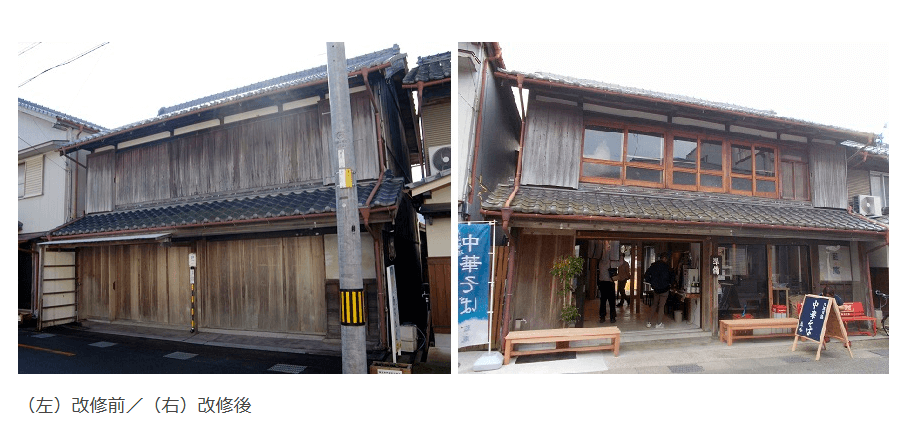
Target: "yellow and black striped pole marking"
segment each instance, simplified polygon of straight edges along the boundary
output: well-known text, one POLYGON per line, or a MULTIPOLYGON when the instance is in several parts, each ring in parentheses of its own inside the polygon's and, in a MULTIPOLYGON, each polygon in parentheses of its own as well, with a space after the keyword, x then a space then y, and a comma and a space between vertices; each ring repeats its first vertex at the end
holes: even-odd
POLYGON ((191 327, 190 332, 193 333, 195 332, 195 278, 194 280, 195 274, 195 267, 190 267, 191 272, 190 274, 191 280, 191 327))
POLYGON ((365 325, 364 290, 340 290, 340 319, 341 325, 352 326, 360 326, 365 325))

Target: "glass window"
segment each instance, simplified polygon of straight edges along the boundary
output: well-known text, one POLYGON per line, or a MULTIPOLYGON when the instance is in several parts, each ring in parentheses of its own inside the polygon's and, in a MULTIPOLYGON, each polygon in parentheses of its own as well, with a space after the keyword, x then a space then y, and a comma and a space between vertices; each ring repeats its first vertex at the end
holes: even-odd
POLYGON ((731 149, 732 163, 732 173, 743 174, 747 175, 752 174, 752 160, 751 156, 752 152, 749 147, 732 145, 731 149))
POLYGON ((583 165, 583 170, 582 172, 583 176, 600 178, 611 179, 621 179, 621 167, 617 166, 602 164, 597 164, 586 162, 583 165))
POLYGON ((775 154, 774 150, 770 148, 756 147, 756 160, 755 158, 756 173, 758 176, 771 177, 775 177, 775 154))
POLYGON ((692 186, 696 185, 696 174, 679 171, 673 171, 673 183, 680 185, 687 185, 692 186))
POLYGON ((715 171, 722 171, 723 168, 722 163, 722 141, 702 140, 701 145, 700 164, 702 170, 715 171))
POLYGON ((24 197, 25 183, 25 163, 19 163, 18 166, 18 197, 20 198, 24 197))
POLYGON ((773 288, 784 289, 788 290, 789 300, 793 297, 801 297, 807 294, 814 293, 810 285, 810 274, 809 251, 808 246, 776 245, 775 250, 772 255, 772 263, 773 271, 772 275, 773 283, 773 288))
POLYGON ((733 190, 744 191, 752 192, 752 179, 732 177, 731 182, 732 188, 733 190))
POLYGON ((717 188, 722 188, 723 186, 722 176, 716 176, 701 174, 700 181, 700 185, 704 187, 717 188))
POLYGON ((696 139, 690 139, 679 137, 675 137, 673 140, 673 166, 679 168, 695 169, 697 165, 697 143, 696 139))
POLYGON ((655 170, 640 168, 629 166, 626 171, 626 179, 628 180, 648 182, 658 183, 662 182, 662 170, 655 170))
POLYGON ((622 130, 600 127, 589 127, 585 129, 583 153, 583 157, 597 160, 616 161, 622 161, 622 153, 624 134, 622 130))
POLYGON ((719 254, 723 256, 723 275, 719 277, 719 319, 728 319, 747 315, 757 318, 766 318, 771 317, 768 290, 768 278, 765 245, 721 244, 718 250, 719 254))
POLYGON ((663 153, 663 137, 661 134, 640 132, 636 131, 629 131, 628 136, 626 157, 628 162, 638 162, 658 165, 662 165, 663 153))
POLYGON ((889 199, 889 176, 887 173, 877 172, 871 172, 870 175, 871 195, 880 197, 882 200, 881 206, 884 208, 889 207, 888 201, 889 199))

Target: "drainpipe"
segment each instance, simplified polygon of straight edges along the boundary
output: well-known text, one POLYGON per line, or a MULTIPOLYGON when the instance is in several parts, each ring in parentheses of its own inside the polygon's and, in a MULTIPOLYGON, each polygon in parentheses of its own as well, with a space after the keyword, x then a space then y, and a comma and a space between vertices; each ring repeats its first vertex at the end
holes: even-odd
POLYGON ((363 208, 359 209, 363 219, 365 228, 369 231, 373 238, 374 243, 375 261, 378 301, 378 318, 380 337, 379 349, 387 344, 385 325, 385 288, 383 280, 382 236, 370 226, 369 220, 371 212, 370 204, 381 186, 384 179, 386 170, 384 141, 382 134, 382 125, 379 108, 368 80, 370 69, 366 68, 362 70, 363 80, 370 100, 374 109, 374 115, 379 154, 380 174, 376 183, 368 197, 363 208))
POLYGON ((522 90, 523 76, 519 75, 518 80, 519 93, 522 109, 521 126, 521 130, 519 142, 519 152, 513 190, 501 210, 503 222, 502 224, 503 230, 508 236, 510 240, 510 251, 508 257, 508 267, 506 275, 506 281, 507 291, 504 297, 504 309, 501 338, 505 338, 509 331, 509 322, 511 315, 511 298, 514 292, 515 286, 513 282, 515 254, 516 245, 514 237, 511 233, 510 220, 513 211, 510 206, 513 199, 520 187, 523 154, 524 138, 526 123, 526 114, 523 107, 523 92, 522 90))
POLYGON ((480 146, 482 127, 483 109, 485 97, 485 91, 487 71, 490 62, 497 60, 501 57, 501 51, 497 50, 496 55, 485 59, 481 78, 480 93, 479 91, 480 98, 475 136, 474 150, 472 156, 470 183, 470 189, 467 201, 468 205, 473 205, 474 191, 476 187, 476 164, 480 146))
POLYGON ((424 82, 420 81, 417 84, 418 108, 417 115, 418 121, 418 125, 415 130, 420 145, 419 152, 420 163, 421 165, 422 176, 425 177, 432 175, 429 163, 425 166, 426 143, 421 132, 421 128, 423 120, 422 116, 423 106, 423 94, 424 82))

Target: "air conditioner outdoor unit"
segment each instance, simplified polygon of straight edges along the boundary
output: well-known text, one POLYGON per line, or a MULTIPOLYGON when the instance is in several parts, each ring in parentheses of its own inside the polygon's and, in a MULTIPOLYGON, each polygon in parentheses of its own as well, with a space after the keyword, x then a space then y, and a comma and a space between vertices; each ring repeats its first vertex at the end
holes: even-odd
POLYGON ((429 159, 431 170, 434 174, 444 170, 451 169, 451 156, 452 154, 450 145, 445 145, 443 146, 437 146, 428 148, 429 159))
POLYGON ((875 196, 867 195, 858 195, 859 214, 866 216, 879 216, 881 213, 880 201, 879 197, 875 196))

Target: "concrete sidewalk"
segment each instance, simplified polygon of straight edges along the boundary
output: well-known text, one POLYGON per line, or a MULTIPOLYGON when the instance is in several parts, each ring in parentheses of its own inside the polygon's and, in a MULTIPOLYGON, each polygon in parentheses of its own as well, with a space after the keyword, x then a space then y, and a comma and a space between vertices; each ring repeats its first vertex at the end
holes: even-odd
MULTIPOLYGON (((871 372, 876 366, 887 368, 889 343, 887 335, 879 334, 875 336, 851 336, 853 359, 839 341, 833 339, 822 352, 820 361, 816 362, 817 343, 799 341, 795 351, 791 351, 793 338, 739 340, 728 346, 716 338, 708 337, 674 340, 622 343, 618 357, 614 357, 611 351, 548 354, 555 360, 519 364, 517 360, 528 356, 513 358, 511 363, 496 370, 476 372, 472 369, 475 361, 486 352, 459 352, 457 373, 462 374, 652 374, 697 373, 739 374, 748 373, 811 373, 819 371, 819 366, 840 363, 847 365, 863 364, 871 372), (807 366, 795 366, 790 364, 814 362, 807 366), (884 358, 886 362, 871 361, 884 358)), ((857 368, 843 371, 861 372, 857 368)))

